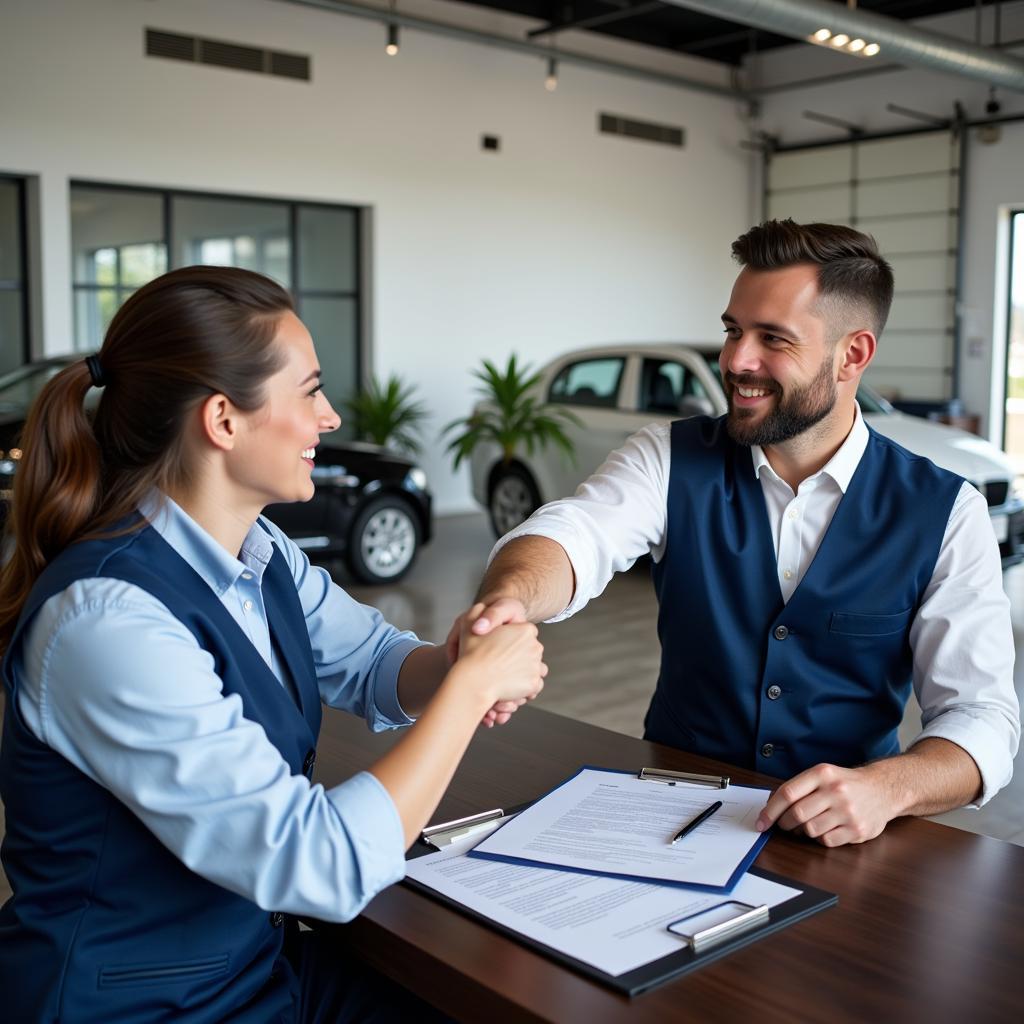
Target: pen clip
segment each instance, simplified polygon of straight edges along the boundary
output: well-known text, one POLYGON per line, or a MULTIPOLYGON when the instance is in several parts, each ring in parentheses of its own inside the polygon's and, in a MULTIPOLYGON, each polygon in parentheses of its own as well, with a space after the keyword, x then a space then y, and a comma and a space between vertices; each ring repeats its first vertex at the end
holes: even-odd
POLYGON ((423 830, 420 837, 422 842, 440 849, 450 845, 457 840, 465 837, 504 817, 504 812, 500 807, 458 819, 429 826, 423 830))
POLYGON ((680 783, 692 785, 699 785, 722 789, 727 788, 730 782, 730 776, 718 776, 643 767, 637 776, 640 781, 656 782, 661 784, 674 785, 680 783))

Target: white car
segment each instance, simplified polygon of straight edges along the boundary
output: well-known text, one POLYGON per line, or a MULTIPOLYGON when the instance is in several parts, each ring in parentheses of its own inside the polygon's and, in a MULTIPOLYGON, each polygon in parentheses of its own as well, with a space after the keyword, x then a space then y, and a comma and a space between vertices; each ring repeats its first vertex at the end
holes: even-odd
MULTIPOLYGON (((474 498, 489 510, 493 528, 498 537, 517 525, 544 502, 574 493, 577 486, 632 434, 649 423, 696 415, 723 415, 727 408, 718 365, 719 347, 677 343, 605 346, 574 351, 552 361, 541 371, 536 397, 571 410, 583 423, 566 430, 575 445, 576 463, 551 446, 528 455, 523 449, 505 466, 498 446, 486 443, 476 446, 470 460, 474 498)), ((1005 567, 1024 559, 1024 501, 1014 488, 1015 472, 1009 458, 991 443, 962 430, 901 413, 863 384, 857 396, 865 420, 878 432, 972 482, 985 495, 1005 567)))

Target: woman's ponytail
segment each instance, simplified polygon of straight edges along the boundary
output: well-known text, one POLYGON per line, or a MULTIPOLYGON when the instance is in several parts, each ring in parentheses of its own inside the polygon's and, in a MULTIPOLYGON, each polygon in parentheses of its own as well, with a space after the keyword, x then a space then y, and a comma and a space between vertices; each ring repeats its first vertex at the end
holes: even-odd
POLYGON ((38 576, 52 558, 80 536, 96 514, 102 491, 102 467, 98 446, 84 407, 84 398, 91 385, 91 375, 84 361, 74 362, 46 383, 30 410, 20 442, 23 455, 19 461, 6 531, 11 554, 0 576, 0 650, 5 650, 24 602, 38 576))

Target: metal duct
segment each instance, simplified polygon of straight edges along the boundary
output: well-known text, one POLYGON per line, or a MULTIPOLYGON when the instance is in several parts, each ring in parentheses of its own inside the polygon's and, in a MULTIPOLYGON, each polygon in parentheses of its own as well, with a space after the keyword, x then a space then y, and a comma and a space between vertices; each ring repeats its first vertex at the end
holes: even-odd
POLYGON ((988 84, 1024 92, 1024 61, 1004 53, 949 37, 870 12, 850 8, 842 4, 820 0, 665 0, 676 6, 804 40, 820 29, 827 28, 834 34, 841 32, 879 44, 883 58, 977 79, 988 84))

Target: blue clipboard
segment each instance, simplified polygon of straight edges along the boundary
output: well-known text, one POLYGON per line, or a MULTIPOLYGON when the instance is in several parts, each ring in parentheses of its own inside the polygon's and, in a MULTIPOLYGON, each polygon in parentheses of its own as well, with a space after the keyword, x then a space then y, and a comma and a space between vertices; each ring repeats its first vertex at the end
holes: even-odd
MULTIPOLYGON (((530 859, 482 851, 477 848, 469 852, 467 856, 477 858, 535 867, 608 877, 618 877, 628 880, 717 893, 730 893, 753 863, 770 836, 771 829, 759 835, 746 855, 730 876, 726 883, 720 886, 668 880, 630 873, 623 871, 588 869, 551 863, 540 858, 530 859)), ((584 771, 593 771, 638 778, 637 772, 584 765, 573 775, 546 793, 530 806, 535 805, 573 780, 584 771)), ((766 787, 744 787, 763 789, 767 794, 771 791, 766 787)))

